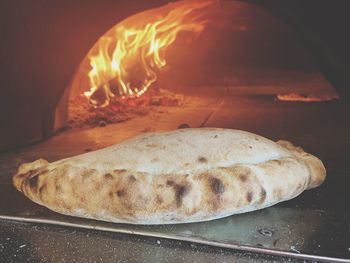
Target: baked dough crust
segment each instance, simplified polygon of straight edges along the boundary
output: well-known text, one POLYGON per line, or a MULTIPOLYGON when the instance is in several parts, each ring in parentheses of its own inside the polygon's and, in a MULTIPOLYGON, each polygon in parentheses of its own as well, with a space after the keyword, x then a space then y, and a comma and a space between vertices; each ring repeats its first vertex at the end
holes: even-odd
POLYGON ((263 137, 243 131, 217 128, 202 128, 198 129, 182 129, 169 132, 148 133, 100 150, 50 163, 43 159, 21 165, 13 179, 14 186, 31 200, 52 210, 63 214, 112 222, 138 224, 166 224, 205 221, 264 208, 295 197, 305 190, 319 186, 325 180, 326 172, 325 168, 319 159, 286 141, 273 142, 263 137))

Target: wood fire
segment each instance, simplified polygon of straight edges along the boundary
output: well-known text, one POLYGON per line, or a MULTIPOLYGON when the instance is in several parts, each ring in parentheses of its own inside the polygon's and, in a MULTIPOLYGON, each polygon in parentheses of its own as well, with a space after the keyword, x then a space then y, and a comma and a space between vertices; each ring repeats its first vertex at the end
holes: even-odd
POLYGON ((203 1, 183 1, 145 12, 140 13, 128 18, 115 26, 97 41, 95 46, 88 55, 90 62, 91 69, 88 74, 90 85, 89 89, 83 93, 88 98, 90 103, 96 107, 106 107, 114 96, 125 98, 126 97, 139 97, 156 81, 158 72, 163 69, 167 64, 165 54, 168 47, 173 44, 176 39, 178 34, 182 32, 190 32, 195 36, 203 31, 208 21, 207 15, 214 10, 217 5, 217 1, 209 0, 203 1))

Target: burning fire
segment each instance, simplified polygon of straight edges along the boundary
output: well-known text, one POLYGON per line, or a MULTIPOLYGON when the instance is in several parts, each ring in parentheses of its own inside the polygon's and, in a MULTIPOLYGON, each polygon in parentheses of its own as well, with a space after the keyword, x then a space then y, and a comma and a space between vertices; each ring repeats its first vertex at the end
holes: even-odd
POLYGON ((138 14, 123 21, 110 30, 108 36, 103 36, 97 43, 97 52, 89 56, 91 69, 88 75, 90 82, 90 90, 83 93, 95 107, 106 107, 114 96, 124 97, 137 97, 143 94, 157 78, 157 73, 166 66, 165 50, 176 40, 178 34, 183 31, 192 32, 197 34, 203 31, 208 21, 206 14, 212 10, 212 5, 218 2, 214 0, 184 1, 171 4, 164 7, 148 11, 138 14))

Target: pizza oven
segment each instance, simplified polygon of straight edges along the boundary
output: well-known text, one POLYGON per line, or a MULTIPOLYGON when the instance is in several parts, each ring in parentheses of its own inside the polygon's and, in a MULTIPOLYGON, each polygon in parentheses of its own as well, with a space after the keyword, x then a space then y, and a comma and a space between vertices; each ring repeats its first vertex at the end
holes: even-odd
MULTIPOLYGON (((79 229, 77 249, 83 249, 90 258, 103 255, 86 243, 84 227, 117 232, 116 236, 94 232, 92 241, 111 239, 126 250, 135 242, 161 255, 177 248, 187 260, 207 250, 210 256, 229 260, 250 257, 278 260, 277 256, 308 259, 331 260, 350 258, 349 197, 347 186, 350 181, 350 169, 348 159, 350 124, 349 60, 346 7, 339 1, 285 1, 197 0, 175 1, 160 0, 150 1, 43 1, 8 1, 4 5, 5 28, 0 47, 2 55, 0 110, 1 129, 0 134, 0 215, 3 232, 7 225, 15 224, 16 242, 26 242, 41 250, 43 258, 50 257, 40 242, 33 245, 33 224, 45 223, 38 236, 49 233, 49 237, 66 249, 65 238, 70 238, 70 225, 79 229), (136 228, 68 219, 29 203, 11 188, 11 176, 19 164, 41 158, 52 161, 102 148, 145 132, 188 128, 217 127, 245 130, 274 140, 285 139, 303 147, 324 161, 328 175, 324 185, 255 218, 252 215, 225 223, 190 225, 171 228, 136 228), (63 226, 64 237, 59 237, 51 224, 63 226), (148 242, 164 243, 164 247, 153 247, 148 242), (225 227, 234 226, 239 230, 226 232, 225 227), (149 237, 143 239, 123 233, 149 237), (226 249, 223 255, 216 247, 226 249), (251 234, 241 235, 249 230, 251 234), (16 225, 18 221, 25 225, 16 225)), ((152 255, 138 254, 141 259, 153 259, 152 255)), ((70 252, 64 256, 72 260, 76 255, 70 252)), ((12 258, 13 254, 4 248, 7 257, 12 258)), ((128 256, 119 252, 116 259, 128 256)))

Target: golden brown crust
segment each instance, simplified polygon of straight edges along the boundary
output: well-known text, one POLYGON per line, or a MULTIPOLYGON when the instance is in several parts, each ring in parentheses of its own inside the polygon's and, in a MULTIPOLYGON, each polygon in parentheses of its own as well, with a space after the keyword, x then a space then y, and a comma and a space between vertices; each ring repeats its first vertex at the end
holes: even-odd
POLYGON ((41 169, 30 170, 25 174, 17 174, 13 179, 16 187, 32 200, 53 210, 61 213, 110 221, 136 223, 151 223, 149 219, 159 218, 153 223, 165 223, 209 220, 217 217, 218 214, 231 214, 261 208, 293 197, 299 194, 307 188, 308 180, 302 178, 309 176, 304 171, 308 169, 302 166, 297 159, 288 158, 255 165, 238 165, 226 168, 216 168, 203 172, 197 172, 191 175, 178 174, 153 176, 149 174, 116 170, 109 173, 101 174, 97 171, 74 167, 64 167, 64 174, 58 169, 53 170, 41 169), (298 178, 291 169, 300 173, 298 178))
MULTIPOLYGON (((167 173, 142 172, 129 169, 121 169, 110 166, 103 170, 98 167, 83 166, 81 162, 59 162, 54 165, 42 160, 21 166, 13 179, 15 187, 33 201, 60 213, 108 221, 141 224, 159 224, 204 221, 263 208, 294 197, 309 188, 317 186, 322 183, 325 177, 325 171, 321 161, 315 157, 285 142, 278 143, 293 153, 289 156, 257 163, 237 164, 227 167, 215 167, 167 173)), ((198 162, 207 164, 208 160, 206 156, 201 155, 196 158, 198 162)))
POLYGON ((305 152, 301 147, 298 147, 294 146, 291 142, 281 140, 277 142, 277 143, 291 151, 296 157, 300 160, 305 162, 309 169, 310 179, 309 178, 308 188, 306 189, 311 189, 320 186, 324 181, 326 177, 326 170, 321 160, 314 156, 310 154, 305 152))

